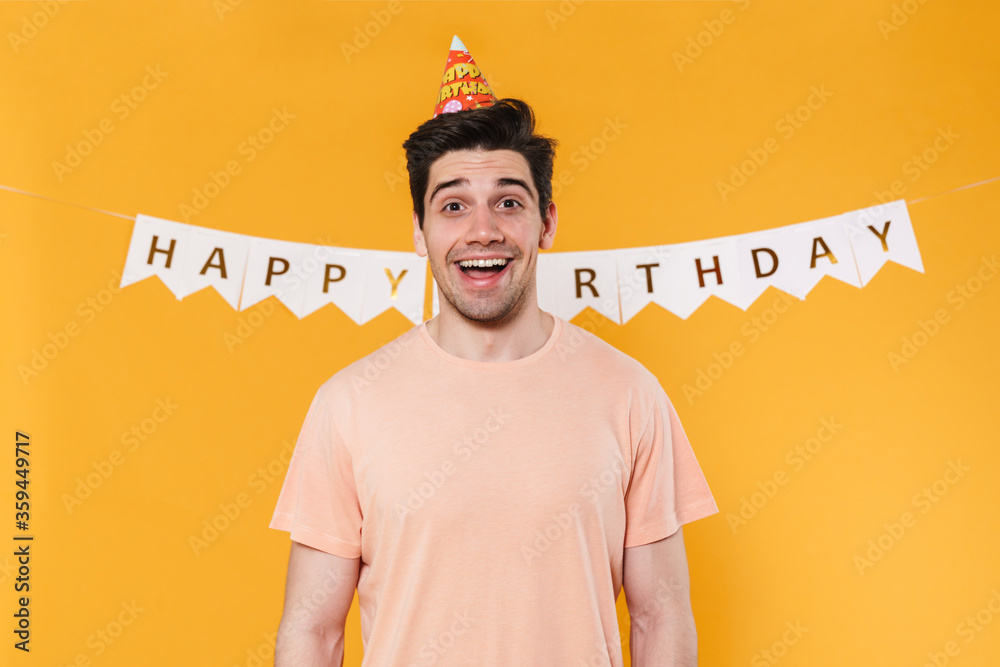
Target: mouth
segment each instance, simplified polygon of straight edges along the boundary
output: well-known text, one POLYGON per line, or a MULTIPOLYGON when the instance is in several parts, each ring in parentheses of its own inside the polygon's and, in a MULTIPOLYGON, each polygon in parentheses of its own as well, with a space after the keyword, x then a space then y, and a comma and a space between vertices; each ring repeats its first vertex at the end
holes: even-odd
POLYGON ((492 286, 499 282, 503 275, 507 273, 514 260, 509 258, 491 258, 489 259, 472 259, 459 261, 454 264, 466 281, 475 287, 483 288, 492 286))

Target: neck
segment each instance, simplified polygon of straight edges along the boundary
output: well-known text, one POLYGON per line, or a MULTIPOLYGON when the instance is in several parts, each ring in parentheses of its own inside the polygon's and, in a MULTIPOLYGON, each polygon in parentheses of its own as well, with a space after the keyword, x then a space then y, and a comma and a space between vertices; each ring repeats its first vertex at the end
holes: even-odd
POLYGON ((437 344, 448 353, 461 358, 474 361, 497 362, 512 361, 526 357, 543 347, 551 335, 554 325, 554 316, 539 309, 535 300, 521 308, 519 312, 513 312, 503 319, 495 322, 481 322, 470 320, 454 309, 445 299, 441 298, 441 313, 426 322, 427 331, 437 344))

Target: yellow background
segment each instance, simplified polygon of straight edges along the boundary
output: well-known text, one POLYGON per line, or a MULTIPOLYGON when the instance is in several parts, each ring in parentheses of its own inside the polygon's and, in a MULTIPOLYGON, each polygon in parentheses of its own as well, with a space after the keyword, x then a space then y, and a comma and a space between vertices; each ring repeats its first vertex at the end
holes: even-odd
MULTIPOLYGON (((997 462, 1000 279, 974 280, 999 247, 1000 182, 948 192, 1000 174, 999 6, 985 0, 790 2, 406 2, 392 15, 384 2, 229 3, 82 0, 63 3, 0 2, 0 184, 86 207, 181 220, 180 208, 232 159, 243 169, 190 223, 251 235, 362 248, 411 250, 409 197, 399 144, 431 111, 452 33, 460 34, 499 95, 526 98, 561 145, 556 167, 572 180, 559 191, 558 252, 699 240, 790 224, 872 205, 895 182, 909 206, 926 273, 889 264, 862 291, 827 277, 802 301, 777 314, 773 289, 745 312, 713 299, 684 321, 652 305, 623 327, 586 312, 575 319, 655 371, 676 406, 722 512, 684 527, 703 666, 770 664, 760 651, 774 651, 779 665, 924 665, 932 652, 953 665, 993 665, 1000 659, 1000 617, 961 635, 959 625, 985 608, 1000 585, 997 462), (770 137, 780 148, 724 202, 717 184, 770 137), (296 116, 250 163, 237 149, 267 123, 275 107, 296 116), (114 129, 68 174, 52 166, 106 118, 114 129), (824 418, 843 425, 799 471, 785 457, 818 433, 824 418), (944 476, 950 460, 969 468, 925 513, 912 499, 944 476), (813 85, 832 93, 789 138, 775 124, 807 102, 813 85), (113 102, 142 84, 148 66, 167 74, 124 119, 113 102), (912 163, 948 128, 957 138, 923 171, 912 163), (611 120, 626 126, 592 159, 582 157, 611 120), (890 548, 861 572, 856 563, 880 537, 890 548), (734 531, 729 517, 756 498, 758 513, 734 531), (897 540, 882 534, 908 510, 916 520, 897 540), (789 476, 764 503, 755 493, 780 470, 789 476), (923 343, 906 363, 893 365, 905 338, 923 343), (702 395, 684 398, 702 372, 716 376, 702 395), (970 282, 979 290, 959 307, 955 287, 970 282), (946 321, 924 339, 920 333, 941 309, 946 321), (745 351, 723 365, 734 341, 745 351), (787 623, 808 629, 799 637, 786 633, 787 623), (678 68, 676 52, 698 54, 678 68)), ((289 536, 266 528, 283 478, 282 449, 295 440, 313 392, 334 371, 406 331, 410 324, 393 310, 360 328, 331 306, 300 321, 275 301, 250 322, 209 289, 178 302, 156 278, 113 292, 130 237, 132 222, 75 206, 0 191, 4 472, 0 477, 0 632, 4 665, 265 665, 281 608, 289 536), (30 656, 13 649, 14 430, 31 433, 32 635, 30 656), (198 555, 188 541, 241 494, 251 503, 198 555), (117 450, 125 459, 70 513, 63 498, 117 450), (36 376, 17 372, 69 325, 75 332, 36 376), (110 645, 99 639, 132 602, 142 610, 110 645), (146 425, 146 440, 129 452, 122 434, 146 425), (157 398, 178 406, 160 423, 157 398), (257 471, 270 465, 282 471, 268 483, 257 471)), ((349 623, 346 665, 360 664, 360 626, 355 605, 349 623)), ((628 615, 619 598, 623 645, 627 645, 628 615)))

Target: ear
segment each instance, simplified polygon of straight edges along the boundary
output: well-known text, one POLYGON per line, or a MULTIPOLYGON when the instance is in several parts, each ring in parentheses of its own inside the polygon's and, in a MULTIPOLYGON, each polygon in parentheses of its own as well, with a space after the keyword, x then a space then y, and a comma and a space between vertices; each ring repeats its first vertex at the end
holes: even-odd
POLYGON ((545 211, 546 215, 542 220, 542 228, 539 241, 539 248, 545 250, 551 248, 553 244, 557 225, 557 211, 555 201, 550 201, 545 211))
POLYGON ((427 256, 427 251, 423 232, 420 228, 419 218, 415 210, 413 213, 413 237, 415 249, 418 256, 425 257, 427 256))

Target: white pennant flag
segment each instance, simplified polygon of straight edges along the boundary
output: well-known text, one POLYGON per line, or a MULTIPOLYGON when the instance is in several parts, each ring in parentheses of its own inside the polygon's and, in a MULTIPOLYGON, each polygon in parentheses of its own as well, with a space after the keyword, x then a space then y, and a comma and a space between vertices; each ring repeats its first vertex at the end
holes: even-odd
POLYGON ((740 291, 738 265, 736 255, 736 245, 732 236, 716 240, 699 241, 658 247, 665 270, 666 286, 654 294, 653 300, 667 310, 686 320, 712 293, 730 303, 738 302, 740 291))
POLYGON ((440 310, 439 294, 438 289, 438 285, 432 274, 432 318, 438 314, 440 310))
POLYGON ((182 259, 187 277, 186 291, 189 295, 209 286, 213 287, 234 309, 238 309, 249 250, 251 237, 228 232, 197 227, 192 227, 189 238, 190 252, 185 252, 182 259))
POLYGON ((702 302, 712 295, 728 303, 739 306, 742 291, 736 240, 735 236, 728 236, 684 245, 689 252, 693 267, 693 272, 702 302))
POLYGON ((804 299, 824 275, 828 275, 860 289, 861 285, 850 242, 845 231, 843 215, 839 215, 827 218, 789 226, 790 232, 791 257, 789 259, 790 279, 782 289, 798 299, 804 299))
POLYGON ((538 255, 538 300, 541 309, 552 313, 568 321, 584 310, 588 306, 612 321, 620 323, 618 292, 617 266, 615 254, 610 251, 584 251, 580 252, 548 253, 538 255))
POLYGON ((353 321, 359 325, 362 321, 362 312, 363 296, 367 273, 366 259, 361 251, 329 246, 315 246, 313 253, 319 265, 316 270, 309 274, 306 284, 302 308, 303 316, 309 315, 331 302, 353 321))
POLYGON ((165 286, 180 300, 191 292, 188 288, 190 241, 193 226, 140 214, 136 217, 120 285, 124 287, 154 275, 158 276, 165 286))
POLYGON ((734 304, 745 310, 759 298, 770 285, 789 294, 793 294, 798 291, 795 286, 795 274, 791 267, 791 260, 797 250, 792 235, 787 229, 780 228, 738 235, 735 240, 738 263, 740 290, 739 296, 734 304))
POLYGON ((536 259, 536 295, 539 308, 544 311, 556 314, 558 306, 555 287, 557 280, 558 265, 557 258, 561 253, 553 252, 539 252, 536 259))
POLYGON ((618 250, 614 254, 616 260, 622 323, 626 323, 630 320, 653 300, 657 290, 661 292, 667 288, 666 270, 658 247, 641 247, 618 250))
POLYGON ((855 255, 862 286, 865 286, 882 267, 889 260, 923 273, 923 264, 905 201, 895 201, 844 214, 844 225, 855 255))
POLYGON ((426 259, 412 252, 401 252, 362 250, 366 274, 361 313, 359 324, 363 324, 390 308, 394 308, 415 324, 420 324, 423 320, 423 308, 427 263, 426 259))
POLYGON ((239 310, 245 310, 270 296, 275 296, 294 314, 300 318, 304 317, 304 297, 308 280, 319 271, 321 265, 317 257, 319 246, 301 243, 259 238, 252 238, 239 310))

